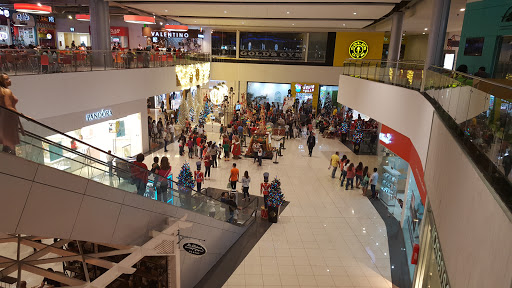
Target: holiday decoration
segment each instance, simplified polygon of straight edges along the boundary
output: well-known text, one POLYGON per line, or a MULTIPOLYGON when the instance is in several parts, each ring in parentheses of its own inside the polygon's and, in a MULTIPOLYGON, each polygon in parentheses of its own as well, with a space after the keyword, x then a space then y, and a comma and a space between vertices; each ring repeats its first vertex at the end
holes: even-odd
POLYGON ((189 110, 188 104, 185 98, 181 103, 178 114, 178 124, 183 127, 185 127, 185 123, 188 119, 189 113, 188 114, 189 110))
POLYGON ((270 186, 269 194, 267 200, 267 205, 270 207, 278 207, 282 205, 284 201, 284 195, 281 190, 281 184, 280 180, 276 177, 271 183, 271 188, 270 186))
POLYGON ((277 223, 278 219, 279 211, 279 207, 283 204, 284 200, 284 195, 281 191, 281 184, 280 180, 276 177, 271 183, 267 200, 268 212, 268 221, 273 223, 277 223))
POLYGON ((363 137, 363 130, 362 132, 363 126, 364 121, 357 121, 355 124, 355 130, 353 136, 353 142, 355 143, 359 143, 362 141, 363 137))
POLYGON ((199 116, 199 124, 205 125, 208 115, 212 113, 211 105, 209 102, 205 102, 205 103, 204 107, 199 116))
POLYGON ((195 115, 195 111, 193 107, 191 107, 189 111, 189 118, 191 122, 195 122, 196 118, 195 115))
POLYGON ((195 185, 193 175, 190 169, 190 167, 188 163, 184 163, 178 176, 178 185, 182 187, 189 188, 194 188, 195 185))

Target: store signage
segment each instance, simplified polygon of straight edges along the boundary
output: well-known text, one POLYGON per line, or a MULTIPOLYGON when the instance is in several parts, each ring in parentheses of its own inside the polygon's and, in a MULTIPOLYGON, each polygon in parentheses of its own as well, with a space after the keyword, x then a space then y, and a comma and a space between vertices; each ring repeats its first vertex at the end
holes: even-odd
POLYGON ((206 254, 207 251, 205 247, 199 244, 190 242, 186 242, 188 243, 184 243, 183 246, 182 246, 185 251, 195 256, 201 256, 205 254, 206 254))
POLYGON ((438 232, 434 221, 432 221, 432 241, 434 252, 434 256, 436 261, 438 273, 441 284, 441 288, 450 288, 450 286, 448 276, 444 259, 441 248, 440 243, 438 232))
POLYGON ((349 47, 349 55, 354 59, 362 59, 366 57, 368 53, 369 49, 368 44, 365 42, 361 40, 357 40, 353 42, 352 42, 350 46, 349 47))
POLYGON ((52 16, 43 16, 39 15, 38 17, 38 21, 41 22, 43 22, 53 24, 55 23, 55 18, 52 16))
POLYGON ((110 27, 110 32, 111 36, 128 36, 128 28, 126 27, 110 27))
POLYGON ((199 33, 200 31, 196 29, 190 29, 186 31, 176 31, 158 30, 154 30, 144 29, 143 27, 143 36, 149 37, 172 38, 202 38, 204 37, 199 37, 199 33))
POLYGON ((385 133, 380 133, 379 136, 379 140, 385 143, 386 144, 391 144, 392 135, 389 133, 383 134, 385 133))
POLYGON ((9 10, 1 8, 0 9, 0 15, 2 15, 6 17, 9 17, 10 15, 10 14, 9 10))
POLYGON ((313 93, 315 90, 315 85, 301 84, 297 84, 299 83, 295 84, 295 91, 298 93, 313 93))
POLYGON ((52 39, 52 34, 48 33, 46 35, 47 40, 48 39, 52 39))
POLYGON ((75 28, 74 27, 70 27, 70 32, 74 32, 75 30, 75 28))
POLYGON ((0 32, 0 40, 7 40, 8 38, 8 34, 5 32, 0 32))
POLYGON ((14 24, 14 26, 31 26, 31 27, 35 26, 35 21, 33 16, 29 14, 22 12, 15 12, 17 13, 13 13, 12 17, 14 24))
POLYGON ((271 59, 294 60, 302 60, 304 55, 300 52, 282 52, 269 50, 265 51, 259 51, 241 50, 240 53, 240 57, 243 58, 248 58, 271 59))
POLYGON ((86 121, 92 121, 101 119, 106 118, 112 116, 113 112, 109 109, 103 109, 97 112, 86 114, 86 121))

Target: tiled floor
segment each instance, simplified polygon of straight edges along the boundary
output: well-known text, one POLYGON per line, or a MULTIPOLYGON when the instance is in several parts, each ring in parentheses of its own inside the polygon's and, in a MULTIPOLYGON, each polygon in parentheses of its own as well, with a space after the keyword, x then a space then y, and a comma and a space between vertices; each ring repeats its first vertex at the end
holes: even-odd
MULTIPOLYGON (((341 189, 339 180, 330 178, 331 171, 328 169, 330 156, 336 151, 347 155, 350 160, 357 163, 361 161, 371 169, 379 163, 377 156, 357 156, 338 141, 320 137, 311 157, 307 157, 306 138, 287 140, 283 154, 279 159, 279 164, 273 164, 271 160, 264 160, 262 167, 257 166, 252 159, 235 160, 242 175, 246 169, 251 177, 250 194, 259 193, 259 183, 263 182, 263 172, 269 172, 272 179, 277 176, 281 180, 283 192, 290 203, 281 216, 278 223, 271 226, 223 287, 391 287, 391 270, 385 224, 368 199, 362 196, 360 189, 349 190, 341 189)), ((182 163, 188 160, 194 170, 197 157, 191 160, 177 155, 178 147, 175 143, 168 146, 169 152, 165 153, 161 150, 147 157, 146 164, 151 164, 153 156, 169 156, 173 173, 177 177, 182 163)), ((227 161, 221 160, 218 168, 212 170, 212 178, 203 185, 225 189, 233 160, 227 161)), ((206 127, 210 139, 218 142, 219 136, 217 127, 206 127)))

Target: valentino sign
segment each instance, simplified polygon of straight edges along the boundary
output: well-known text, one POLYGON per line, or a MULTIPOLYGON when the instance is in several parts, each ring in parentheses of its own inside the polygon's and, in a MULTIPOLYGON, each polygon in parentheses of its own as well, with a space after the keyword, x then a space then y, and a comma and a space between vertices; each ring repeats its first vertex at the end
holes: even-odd
POLYGON ((112 116, 112 111, 109 109, 103 109, 97 112, 86 114, 86 121, 92 121, 100 119, 105 118, 112 116))
POLYGON ((201 256, 205 254, 206 254, 206 248, 199 244, 195 243, 188 242, 184 244, 182 246, 185 251, 193 255, 197 256, 201 256))

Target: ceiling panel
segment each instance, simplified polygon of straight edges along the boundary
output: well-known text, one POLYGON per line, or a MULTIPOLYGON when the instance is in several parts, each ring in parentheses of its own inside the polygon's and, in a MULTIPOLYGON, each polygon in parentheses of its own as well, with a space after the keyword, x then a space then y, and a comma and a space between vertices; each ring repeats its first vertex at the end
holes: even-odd
POLYGON ((259 18, 266 19, 273 18, 296 19, 378 19, 390 12, 393 8, 395 4, 327 4, 323 5, 307 4, 298 4, 288 5, 264 3, 254 4, 223 4, 221 5, 212 3, 196 4, 181 3, 177 4, 169 3, 157 3, 132 2, 124 4, 130 7, 169 17, 178 16, 215 18, 213 17, 226 18, 259 18))
POLYGON ((272 19, 268 20, 260 19, 230 19, 208 18, 173 18, 176 20, 184 24, 192 26, 204 26, 216 28, 231 28, 239 30, 253 30, 254 27, 280 28, 293 30, 298 29, 301 31, 317 30, 329 31, 333 31, 347 29, 361 29, 373 22, 369 20, 288 20, 278 20, 272 19))

